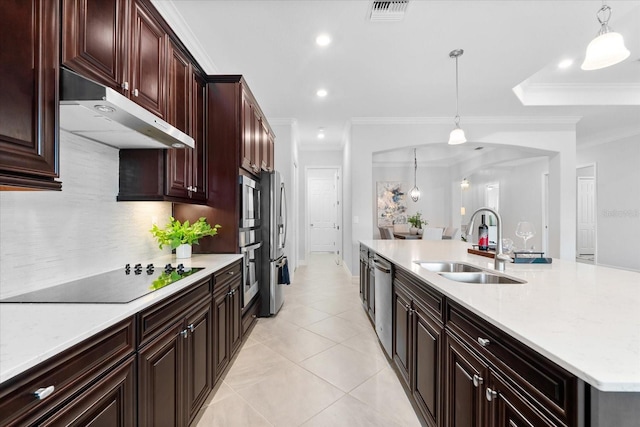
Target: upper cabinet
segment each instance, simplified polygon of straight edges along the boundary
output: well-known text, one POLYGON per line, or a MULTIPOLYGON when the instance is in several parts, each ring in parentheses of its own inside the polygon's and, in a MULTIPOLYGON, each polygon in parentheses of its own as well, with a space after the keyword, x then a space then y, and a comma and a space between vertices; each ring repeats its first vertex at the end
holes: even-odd
POLYGON ((62 64, 80 74, 116 90, 165 120, 166 113, 167 60, 169 44, 169 37, 151 6, 146 2, 139 0, 63 0, 62 53, 62 64))
POLYGON ((0 39, 6 48, 0 49, 0 63, 2 79, 0 94, 0 189, 34 189, 61 190, 61 183, 55 180, 59 175, 58 147, 58 98, 59 30, 60 11, 58 2, 45 0, 10 0, 3 2, 3 24, 0 29, 0 39))
POLYGON ((209 142, 210 146, 216 146, 218 150, 237 150, 239 154, 239 161, 235 164, 252 175, 258 176, 262 170, 269 171, 273 170, 273 149, 275 137, 267 121, 258 104, 243 78, 237 75, 208 76, 209 87, 210 117, 214 114, 227 118, 210 124, 209 142))

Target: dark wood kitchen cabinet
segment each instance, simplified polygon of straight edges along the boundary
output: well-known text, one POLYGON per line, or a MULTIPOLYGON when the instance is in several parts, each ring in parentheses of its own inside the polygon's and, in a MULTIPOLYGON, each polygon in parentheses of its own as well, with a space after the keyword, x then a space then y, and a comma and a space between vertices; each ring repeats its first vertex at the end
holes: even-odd
POLYGON ((211 389, 211 366, 212 344, 211 338, 212 318, 210 279, 205 279, 187 290, 164 300, 140 313, 138 323, 140 343, 138 353, 138 426, 156 426, 160 425, 185 426, 192 420, 211 389))
POLYGON ((3 18, 0 34, 4 48, 0 50, 0 74, 2 78, 0 94, 0 190, 21 189, 61 190, 61 183, 55 180, 59 176, 58 83, 60 8, 59 2, 44 0, 6 0, 2 4, 3 18))
POLYGON ((404 381, 428 425, 433 426, 442 426, 442 356, 443 326, 440 309, 442 305, 443 297, 422 287, 404 271, 396 268, 394 275, 394 285, 393 302, 394 310, 393 357, 401 377, 404 381))
POLYGON ((364 308, 366 312, 368 309, 369 287, 368 283, 369 277, 369 268, 368 253, 368 249, 362 245, 360 247, 359 288, 360 298, 364 308))
POLYGON ((500 330, 450 301, 446 309, 447 325, 446 403, 447 425, 478 425, 464 423, 458 420, 479 420, 483 425, 499 427, 524 426, 577 426, 578 412, 577 402, 578 384, 574 376, 500 330))
POLYGON ((218 381, 235 353, 239 348, 242 338, 242 267, 240 261, 214 274, 213 309, 214 328, 213 333, 214 352, 213 359, 213 379, 214 383, 218 381))
POLYGON ((167 72, 169 41, 169 35, 165 29, 166 25, 149 2, 142 0, 63 0, 64 18, 62 28, 62 64, 69 69, 118 91, 161 118, 166 119, 167 97, 167 72))
POLYGON ((230 113, 228 119, 232 121, 219 129, 211 125, 212 132, 210 136, 214 145, 218 147, 235 147, 240 156, 235 164, 250 174, 258 176, 261 170, 273 170, 273 149, 269 150, 269 144, 274 145, 275 141, 275 136, 256 100, 242 76, 236 75, 223 75, 219 76, 209 76, 208 80, 211 91, 210 102, 214 112, 220 109, 225 109, 230 113))
POLYGON ((134 324, 133 319, 129 318, 87 339, 0 385, 0 426, 50 425, 88 425, 93 421, 96 425, 135 426, 135 357, 134 324))

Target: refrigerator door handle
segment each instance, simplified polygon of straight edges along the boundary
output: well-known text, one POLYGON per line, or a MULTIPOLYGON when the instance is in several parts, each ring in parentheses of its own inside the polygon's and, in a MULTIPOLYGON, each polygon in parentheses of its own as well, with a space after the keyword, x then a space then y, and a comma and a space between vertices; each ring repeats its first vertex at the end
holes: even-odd
POLYGON ((286 208, 287 210, 286 193, 284 182, 281 185, 281 212, 282 224, 279 226, 284 227, 284 233, 282 247, 284 248, 286 244, 287 234, 287 221, 286 208))

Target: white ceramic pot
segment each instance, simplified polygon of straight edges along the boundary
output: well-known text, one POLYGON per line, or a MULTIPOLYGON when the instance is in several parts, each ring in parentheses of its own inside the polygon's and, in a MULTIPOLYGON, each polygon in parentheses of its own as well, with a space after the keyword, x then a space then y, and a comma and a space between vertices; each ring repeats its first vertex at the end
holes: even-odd
POLYGON ((410 227, 409 231, 411 235, 416 235, 418 231, 418 229, 414 227, 410 227))
POLYGON ((422 235, 424 230, 422 228, 418 228, 417 230, 417 234, 420 235, 422 235))
POLYGON ((183 258, 190 258, 192 254, 192 246, 188 244, 182 244, 176 248, 176 258, 180 259, 183 258))

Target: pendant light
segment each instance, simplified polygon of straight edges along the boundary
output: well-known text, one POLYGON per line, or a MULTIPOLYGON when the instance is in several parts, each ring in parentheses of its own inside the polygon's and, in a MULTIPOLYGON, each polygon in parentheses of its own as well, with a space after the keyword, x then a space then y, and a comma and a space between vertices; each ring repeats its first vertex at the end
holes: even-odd
POLYGON ((414 186, 410 191, 410 196, 413 201, 416 202, 419 200, 421 194, 419 189, 417 186, 417 165, 416 150, 414 147, 414 186))
POLYGON ((454 121, 456 127, 451 131, 448 143, 450 145, 455 145, 465 143, 467 140, 464 133, 464 130, 460 128, 459 124, 460 120, 459 111, 459 104, 458 73, 458 57, 462 55, 465 52, 461 49, 457 49, 450 52, 449 57, 455 59, 456 63, 456 115, 454 121))
POLYGON ((608 26, 608 22, 611 16, 611 8, 603 4, 596 14, 597 18, 601 25, 598 35, 591 41, 587 47, 585 59, 581 67, 582 70, 595 70, 605 68, 623 61, 630 56, 630 51, 625 47, 623 38, 621 34, 615 32, 608 26))

